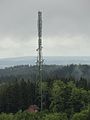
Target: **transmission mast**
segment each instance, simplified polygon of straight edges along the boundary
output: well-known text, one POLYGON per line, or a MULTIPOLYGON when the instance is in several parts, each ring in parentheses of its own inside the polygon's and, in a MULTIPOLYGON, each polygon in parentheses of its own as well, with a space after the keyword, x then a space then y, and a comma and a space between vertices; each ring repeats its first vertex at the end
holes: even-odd
POLYGON ((43 104, 42 101, 43 103, 42 90, 42 68, 43 62, 42 49, 42 13, 40 10, 38 13, 38 50, 37 48, 38 54, 37 58, 38 72, 38 78, 40 83, 41 91, 40 89, 41 95, 41 112, 43 108, 43 104))

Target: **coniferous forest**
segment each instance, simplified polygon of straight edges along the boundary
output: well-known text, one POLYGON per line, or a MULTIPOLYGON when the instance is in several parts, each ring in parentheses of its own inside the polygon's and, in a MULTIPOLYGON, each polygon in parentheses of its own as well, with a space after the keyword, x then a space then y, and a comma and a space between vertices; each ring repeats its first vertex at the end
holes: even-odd
POLYGON ((37 105, 40 109, 41 91, 41 86, 37 76, 37 68, 38 67, 34 66, 24 65, 26 66, 18 66, 2 69, 0 69, 0 116, 0 120, 89 120, 90 118, 90 78, 89 74, 90 70, 90 66, 86 65, 69 65, 65 66, 51 65, 47 65, 43 66, 43 80, 42 84, 43 92, 42 99, 43 97, 43 111, 41 112, 40 110, 36 113, 27 112, 28 107, 31 105, 37 105))

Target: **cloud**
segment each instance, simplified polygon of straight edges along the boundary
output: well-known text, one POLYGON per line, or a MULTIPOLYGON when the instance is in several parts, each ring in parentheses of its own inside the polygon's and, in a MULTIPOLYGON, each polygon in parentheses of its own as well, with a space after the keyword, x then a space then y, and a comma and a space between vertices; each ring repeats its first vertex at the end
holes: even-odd
POLYGON ((76 36, 78 37, 74 36, 72 36, 66 35, 68 36, 63 36, 58 38, 58 37, 53 38, 49 38, 45 40, 49 42, 45 42, 44 40, 44 53, 46 57, 48 54, 52 56, 53 56, 53 54, 56 56, 88 56, 89 54, 89 50, 90 40, 85 36, 76 36))
POLYGON ((40 9, 43 13, 43 31, 44 55, 72 55, 89 55, 90 47, 89 49, 90 37, 90 12, 89 14, 90 8, 90 1, 88 0, 52 0, 24 0, 0 0, 0 57, 8 57, 21 56, 25 56, 36 55, 35 50, 37 47, 37 13, 40 9))

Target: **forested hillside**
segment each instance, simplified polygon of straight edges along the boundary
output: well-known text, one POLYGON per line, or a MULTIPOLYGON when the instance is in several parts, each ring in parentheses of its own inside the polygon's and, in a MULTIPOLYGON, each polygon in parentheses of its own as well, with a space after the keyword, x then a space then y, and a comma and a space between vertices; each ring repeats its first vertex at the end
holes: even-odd
MULTIPOLYGON (((52 80, 57 79, 64 79, 64 78, 68 79, 73 78, 75 80, 80 80, 82 78, 87 79, 89 83, 90 77, 90 65, 72 65, 74 64, 65 66, 59 65, 43 65, 43 80, 54 79, 52 80)), ((0 69, 0 82, 10 81, 18 79, 19 80, 23 78, 23 79, 28 80, 37 80, 38 78, 37 79, 38 74, 38 70, 37 66, 22 65, 20 66, 16 66, 3 69, 0 69)))
POLYGON ((65 66, 53 65, 44 65, 43 68, 43 73, 42 90, 43 108, 43 112, 33 113, 28 113, 27 110, 30 105, 37 105, 40 109, 41 91, 40 82, 38 78, 38 70, 37 66, 21 65, 23 66, 18 66, 2 69, 0 69, 0 83, 1 81, 0 88, 0 120, 20 120, 24 119, 29 120, 89 120, 90 118, 90 66, 86 65, 69 65, 65 66))

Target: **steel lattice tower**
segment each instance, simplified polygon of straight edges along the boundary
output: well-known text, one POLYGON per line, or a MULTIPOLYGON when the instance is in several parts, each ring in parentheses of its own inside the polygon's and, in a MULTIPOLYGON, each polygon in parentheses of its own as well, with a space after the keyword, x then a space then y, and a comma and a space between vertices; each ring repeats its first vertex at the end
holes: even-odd
POLYGON ((39 11, 38 14, 38 50, 37 48, 38 54, 37 58, 38 72, 38 77, 40 84, 41 88, 40 92, 41 90, 41 112, 43 108, 43 104, 42 101, 43 103, 42 90, 42 68, 43 62, 42 49, 42 12, 39 11))

